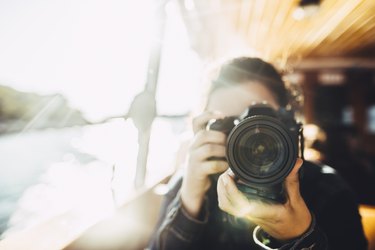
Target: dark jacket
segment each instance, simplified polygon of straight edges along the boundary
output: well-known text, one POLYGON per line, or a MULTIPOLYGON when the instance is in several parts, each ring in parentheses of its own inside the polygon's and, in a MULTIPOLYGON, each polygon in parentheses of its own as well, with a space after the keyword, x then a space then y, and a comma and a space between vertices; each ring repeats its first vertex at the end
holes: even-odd
POLYGON ((303 173, 300 183, 300 191, 306 203, 313 215, 313 221, 308 231, 298 238, 287 242, 279 242, 268 235, 258 227, 254 232, 255 225, 250 222, 229 215, 219 209, 215 182, 207 193, 200 220, 189 217, 182 207, 179 194, 182 180, 180 177, 177 181, 171 181, 171 188, 164 200, 159 220, 150 245, 150 249, 216 249, 320 249, 361 250, 367 249, 367 243, 363 230, 356 200, 352 191, 338 174, 331 168, 327 166, 321 166, 305 161, 303 165, 303 173), (260 245, 264 243, 268 248, 260 245))

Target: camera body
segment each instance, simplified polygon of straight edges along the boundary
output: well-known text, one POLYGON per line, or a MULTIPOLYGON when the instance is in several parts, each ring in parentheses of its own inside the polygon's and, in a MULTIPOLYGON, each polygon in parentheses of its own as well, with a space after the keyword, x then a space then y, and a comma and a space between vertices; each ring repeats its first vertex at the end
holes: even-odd
POLYGON ((270 106, 266 104, 255 104, 248 107, 243 114, 238 117, 232 116, 210 121, 207 126, 207 130, 215 130, 223 132, 227 135, 226 151, 226 159, 235 176, 238 188, 250 198, 257 199, 273 203, 286 203, 286 197, 284 185, 284 180, 292 170, 298 156, 301 134, 301 124, 296 122, 293 111, 284 109, 275 110, 270 106))

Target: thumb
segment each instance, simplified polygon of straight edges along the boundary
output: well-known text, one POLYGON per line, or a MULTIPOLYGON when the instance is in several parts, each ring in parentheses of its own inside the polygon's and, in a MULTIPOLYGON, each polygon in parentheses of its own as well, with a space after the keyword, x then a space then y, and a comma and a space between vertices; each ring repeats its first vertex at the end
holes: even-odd
POLYGON ((297 197, 300 196, 299 187, 299 170, 301 167, 303 163, 303 161, 301 158, 297 158, 296 162, 292 170, 285 180, 285 186, 290 200, 297 197))

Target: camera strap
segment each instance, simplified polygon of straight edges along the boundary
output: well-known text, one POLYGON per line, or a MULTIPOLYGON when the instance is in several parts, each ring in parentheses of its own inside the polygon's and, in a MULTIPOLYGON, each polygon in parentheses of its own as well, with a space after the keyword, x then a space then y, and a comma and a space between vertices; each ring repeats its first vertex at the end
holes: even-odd
POLYGON ((297 124, 299 128, 298 131, 299 142, 300 150, 300 156, 302 160, 305 160, 304 155, 304 144, 305 146, 303 132, 303 127, 302 123, 299 123, 297 124))

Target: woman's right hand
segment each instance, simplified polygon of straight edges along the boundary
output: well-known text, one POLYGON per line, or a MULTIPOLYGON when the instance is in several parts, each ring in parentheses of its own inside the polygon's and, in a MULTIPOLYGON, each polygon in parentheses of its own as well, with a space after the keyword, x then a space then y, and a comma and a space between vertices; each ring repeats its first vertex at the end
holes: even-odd
POLYGON ((197 218, 201 209, 205 195, 211 184, 210 175, 227 171, 228 165, 225 160, 212 160, 212 158, 221 158, 225 159, 225 151, 226 135, 222 132, 210 130, 206 130, 206 125, 209 120, 223 118, 222 114, 211 112, 206 112, 193 119, 193 125, 194 137, 188 151, 186 171, 181 188, 181 198, 183 206, 190 216, 197 218))

